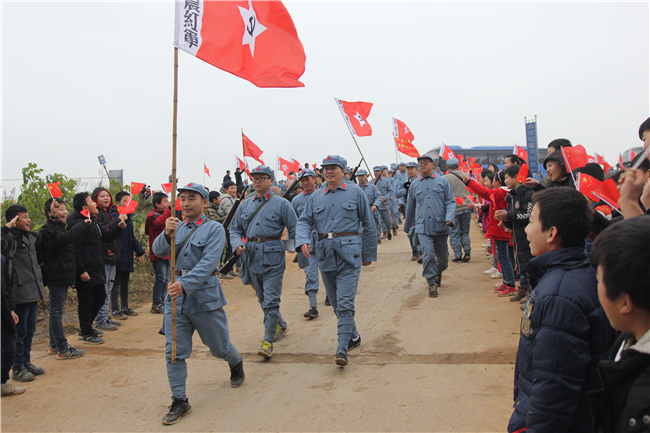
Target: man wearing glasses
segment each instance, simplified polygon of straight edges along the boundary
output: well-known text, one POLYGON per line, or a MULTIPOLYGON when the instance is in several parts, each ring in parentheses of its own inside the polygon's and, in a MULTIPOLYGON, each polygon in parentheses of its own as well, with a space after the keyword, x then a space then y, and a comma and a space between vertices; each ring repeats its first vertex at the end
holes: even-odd
POLYGON ((367 266, 377 259, 377 243, 374 219, 365 194, 359 187, 344 181, 344 173, 347 163, 345 159, 337 155, 331 155, 323 160, 323 172, 326 183, 323 187, 312 194, 300 216, 296 231, 296 246, 308 259, 312 253, 316 256, 328 297, 338 319, 338 344, 335 360, 336 365, 344 366, 348 364, 347 352, 360 345, 361 339, 357 331, 354 319, 355 311, 355 298, 362 265, 367 266), (318 234, 318 240, 312 245, 311 231, 314 225, 318 234))
POLYGON ((288 200, 274 194, 271 190, 274 179, 274 172, 267 166, 260 165, 251 171, 255 194, 242 201, 232 221, 230 236, 232 247, 237 255, 241 256, 241 267, 239 275, 243 284, 251 284, 255 290, 264 315, 265 334, 258 355, 266 359, 271 359, 273 351, 273 343, 279 341, 289 330, 280 313, 280 305, 283 275, 286 268, 284 244, 281 239, 284 229, 288 228, 288 239, 294 239, 297 218, 288 200))
POLYGON ((429 297, 434 298, 438 296, 437 290, 441 283, 441 274, 448 266, 448 248, 447 241, 451 227, 455 218, 456 202, 450 185, 445 177, 433 173, 434 166, 432 157, 428 155, 423 155, 417 158, 421 175, 412 181, 408 193, 404 230, 407 234, 411 228, 415 225, 415 232, 422 250, 423 264, 423 275, 429 286, 429 297))

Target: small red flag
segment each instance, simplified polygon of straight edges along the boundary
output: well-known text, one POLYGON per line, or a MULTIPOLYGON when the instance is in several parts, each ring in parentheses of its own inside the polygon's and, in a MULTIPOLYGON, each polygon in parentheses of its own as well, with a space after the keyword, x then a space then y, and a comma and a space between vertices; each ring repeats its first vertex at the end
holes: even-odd
POLYGON ((515 144, 513 151, 513 153, 517 155, 520 158, 526 161, 528 161, 528 156, 527 151, 523 148, 515 144))
POLYGON ((136 195, 140 193, 141 191, 146 185, 145 183, 141 183, 131 182, 131 194, 136 195))
POLYGON ((561 151, 565 164, 568 173, 570 173, 577 168, 584 167, 587 163, 587 153, 585 148, 581 144, 573 147, 561 147, 561 151))
POLYGON ((630 150, 629 153, 629 161, 631 161, 636 157, 636 153, 632 150, 630 150))
POLYGON ((63 195, 61 191, 60 190, 60 182, 57 182, 53 183, 48 183, 47 185, 48 189, 51 194, 52 198, 58 198, 62 196, 63 195))
POLYGON ((443 143, 440 147, 439 154, 441 158, 447 160, 456 157, 455 153, 447 146, 443 143))
POLYGON ((304 87, 303 83, 298 80, 305 71, 305 52, 291 17, 281 1, 176 1, 175 40, 176 47, 218 68, 247 80, 259 87, 304 87))
POLYGON ((209 170, 204 162, 204 173, 208 175, 210 178, 211 176, 209 170))
POLYGON ((88 219, 90 219, 90 215, 89 210, 85 209, 80 212, 80 213, 88 219))
POLYGON ((477 204, 477 202, 476 198, 472 195, 466 195, 466 198, 470 200, 472 203, 477 204))
POLYGON ((608 179, 601 183, 599 187, 592 192, 597 197, 601 199, 605 202, 610 206, 616 209, 619 209, 618 202, 620 198, 620 192, 619 192, 616 184, 613 179, 608 179))
POLYGON ((353 136, 368 136, 372 135, 372 129, 367 120, 373 105, 372 103, 358 101, 356 102, 348 102, 335 98, 336 102, 347 125, 350 131, 353 136))
POLYGON ((462 206, 464 203, 464 199, 461 197, 456 197, 455 200, 459 206, 462 206))
POLYGON ((598 202, 601 200, 593 194, 594 190, 601 186, 601 182, 591 176, 584 173, 578 173, 577 184, 576 189, 583 194, 592 201, 598 202))
POLYGON ((138 202, 133 200, 132 200, 130 196, 127 202, 124 207, 117 206, 118 213, 120 214, 124 214, 126 215, 134 213, 138 206, 138 202))
POLYGON ((624 166, 624 164, 621 153, 619 153, 619 160, 620 168, 621 170, 624 166))
POLYGON ((172 187, 172 183, 171 182, 169 183, 161 184, 162 190, 166 195, 169 195, 171 192, 172 187))
POLYGON ((529 168, 527 164, 522 164, 519 169, 519 171, 516 177, 516 181, 520 183, 524 183, 528 177, 529 168))
POLYGON ((246 136, 242 133, 243 147, 243 153, 244 157, 251 157, 253 158, 262 164, 265 164, 261 158, 263 151, 256 145, 246 136))

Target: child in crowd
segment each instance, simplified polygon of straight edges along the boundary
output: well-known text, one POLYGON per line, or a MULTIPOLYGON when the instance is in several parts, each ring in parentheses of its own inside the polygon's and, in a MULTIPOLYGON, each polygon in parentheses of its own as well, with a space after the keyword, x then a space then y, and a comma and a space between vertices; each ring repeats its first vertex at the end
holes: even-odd
POLYGON ((163 300, 170 277, 170 265, 169 256, 161 257, 156 256, 151 248, 152 243, 161 232, 165 230, 165 223, 167 219, 171 217, 171 205, 167 195, 161 192, 156 192, 153 196, 153 209, 147 216, 145 223, 145 233, 149 238, 149 245, 150 257, 155 273, 155 280, 152 293, 152 302, 151 313, 158 314, 164 314, 164 309, 163 300))

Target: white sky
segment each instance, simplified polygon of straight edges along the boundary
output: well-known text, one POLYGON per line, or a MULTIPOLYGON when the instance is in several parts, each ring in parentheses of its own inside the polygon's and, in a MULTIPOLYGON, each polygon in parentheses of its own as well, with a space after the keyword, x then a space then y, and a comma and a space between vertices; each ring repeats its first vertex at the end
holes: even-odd
MULTIPOLYGON (((414 131, 416 148, 422 153, 444 143, 466 147, 481 145, 525 145, 524 117, 537 117, 540 147, 557 138, 567 138, 615 164, 620 152, 640 144, 636 131, 649 114, 649 3, 475 3, 285 2, 306 51, 305 89, 262 89, 180 51, 179 64, 178 176, 182 184, 203 181, 203 160, 212 172, 206 186, 217 189, 227 168, 234 172, 235 155, 241 156, 240 128, 264 151, 264 160, 275 169, 275 155, 318 164, 328 154, 341 154, 354 166, 360 158, 333 98, 375 103, 369 119, 374 136, 357 138, 370 166, 395 162, 391 116, 401 119, 414 131)), ((49 173, 59 172, 73 178, 99 176, 97 155, 104 154, 110 169, 124 169, 125 182, 145 182, 158 189, 171 173, 174 2, 40 2, 2 2, 2 183, 5 191, 18 186, 22 168, 32 161, 49 173)))

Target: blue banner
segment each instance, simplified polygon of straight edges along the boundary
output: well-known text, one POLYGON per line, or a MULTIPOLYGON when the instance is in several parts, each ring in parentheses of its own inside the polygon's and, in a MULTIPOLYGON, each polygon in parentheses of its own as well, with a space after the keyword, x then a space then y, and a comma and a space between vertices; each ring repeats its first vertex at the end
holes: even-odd
POLYGON ((526 143, 528 158, 528 164, 529 168, 533 175, 534 179, 539 179, 540 169, 539 171, 538 152, 537 134, 536 127, 536 121, 531 122, 527 122, 525 125, 526 129, 526 143))

